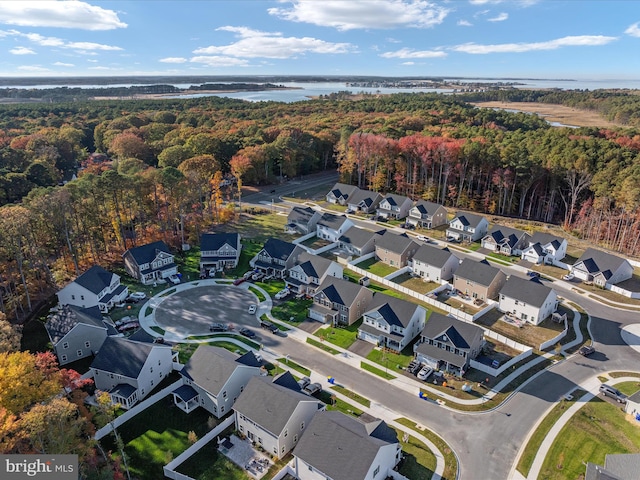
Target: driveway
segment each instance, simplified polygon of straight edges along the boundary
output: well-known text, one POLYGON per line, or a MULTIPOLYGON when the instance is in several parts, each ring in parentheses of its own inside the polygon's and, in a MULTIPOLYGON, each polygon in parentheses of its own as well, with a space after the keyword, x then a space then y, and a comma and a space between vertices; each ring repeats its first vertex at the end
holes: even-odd
POLYGON ((320 328, 324 327, 325 325, 317 321, 309 319, 306 319, 296 326, 298 327, 298 328, 310 334, 312 334, 317 330, 320 328))
POLYGON ((375 348, 375 345, 360 339, 356 339, 354 343, 350 347, 349 345, 348 351, 360 356, 366 358, 369 353, 375 348))

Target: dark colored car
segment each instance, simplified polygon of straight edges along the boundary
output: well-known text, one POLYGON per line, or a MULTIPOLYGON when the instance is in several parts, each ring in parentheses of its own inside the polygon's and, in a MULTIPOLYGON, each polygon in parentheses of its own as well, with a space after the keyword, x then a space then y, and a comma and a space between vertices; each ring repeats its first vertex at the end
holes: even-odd
POLYGON ((274 334, 278 332, 278 327, 274 324, 268 321, 262 321, 260 322, 261 328, 271 331, 274 334))
POLYGON ((239 331, 240 334, 248 338, 253 338, 257 335, 255 333, 247 328, 241 328, 239 331))
POLYGON ((233 285, 239 285, 247 280, 243 277, 239 277, 233 281, 233 285))
POLYGON ((579 353, 584 356, 587 356, 592 354, 595 352, 595 348, 593 346, 589 346, 585 345, 586 346, 582 346, 579 350, 579 353))
POLYGON ((228 330, 228 327, 225 325, 221 323, 214 323, 210 325, 209 330, 212 332, 223 332, 228 330))
POLYGON ((540 273, 535 271, 530 271, 526 274, 529 276, 533 278, 538 278, 540 277, 540 273))

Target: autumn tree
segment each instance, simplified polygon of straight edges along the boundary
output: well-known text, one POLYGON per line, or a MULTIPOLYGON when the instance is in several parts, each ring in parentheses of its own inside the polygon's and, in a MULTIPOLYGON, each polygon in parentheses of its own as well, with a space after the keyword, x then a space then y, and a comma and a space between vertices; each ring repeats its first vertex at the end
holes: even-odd
POLYGON ((241 154, 237 154, 232 157, 230 164, 231 169, 231 173, 236 180, 237 184, 239 211, 241 211, 241 200, 242 178, 247 172, 251 166, 251 162, 250 158, 246 156, 241 154))
POLYGON ((0 312, 0 354, 17 352, 20 348, 21 335, 16 327, 7 321, 5 313, 0 312))

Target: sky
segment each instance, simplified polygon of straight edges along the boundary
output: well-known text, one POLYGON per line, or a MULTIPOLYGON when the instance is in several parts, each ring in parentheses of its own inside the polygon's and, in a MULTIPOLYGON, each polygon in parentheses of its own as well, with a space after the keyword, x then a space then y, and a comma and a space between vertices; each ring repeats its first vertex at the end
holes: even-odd
POLYGON ((190 75, 351 75, 577 79, 640 79, 640 2, 635 0, 237 0, 137 0, 133 1, 29 0, 0 1, 0 77, 65 76, 190 75))

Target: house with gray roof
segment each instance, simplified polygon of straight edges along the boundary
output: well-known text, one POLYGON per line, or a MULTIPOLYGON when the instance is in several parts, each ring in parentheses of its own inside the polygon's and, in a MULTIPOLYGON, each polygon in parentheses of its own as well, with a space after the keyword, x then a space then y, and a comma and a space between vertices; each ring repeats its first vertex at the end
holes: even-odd
MULTIPOLYGON (((233 408, 235 412, 235 428, 252 442, 262 448, 268 453, 281 458, 294 448, 305 431, 314 415, 319 411, 325 410, 325 404, 310 396, 301 393, 300 388, 295 381, 290 379, 285 382, 280 381, 280 377, 273 379, 269 377, 255 376, 250 379, 243 391, 239 396, 233 408)), ((290 372, 285 372, 282 376, 291 376, 290 372)))
POLYGON ((182 385, 172 392, 175 404, 188 414, 200 406, 216 417, 221 418, 230 412, 235 402, 246 386, 251 378, 261 374, 261 363, 252 351, 240 355, 220 347, 205 345, 200 345, 193 354, 180 372, 183 381, 182 385))
POLYGON ((331 190, 327 193, 326 198, 327 202, 334 204, 345 205, 353 193, 360 189, 357 186, 349 185, 342 183, 336 183, 331 190))
POLYGON ((524 279, 515 275, 510 275, 501 289, 499 299, 499 310, 518 319, 523 320, 534 325, 538 325, 553 314, 557 310, 558 300, 555 290, 543 284, 536 278, 524 279))
POLYGON ((481 243, 482 247, 495 252, 510 256, 515 255, 520 255, 524 249, 528 247, 529 243, 531 237, 526 232, 516 229, 504 226, 496 225, 483 237, 481 243))
POLYGON ((301 246, 275 238, 270 238, 265 243, 263 247, 249 262, 250 266, 268 276, 284 279, 288 274, 289 269, 295 265, 300 255, 306 252, 301 246))
POLYGON ((460 259, 456 256, 447 248, 442 249, 429 245, 421 245, 416 251, 411 260, 410 265, 413 273, 421 278, 425 281, 440 283, 444 280, 451 280, 460 263, 460 259))
POLYGON ((235 268, 238 264, 242 247, 240 234, 236 233, 203 233, 200 238, 200 268, 201 272, 205 272, 214 273, 226 269, 235 268))
POLYGON ((309 318, 325 323, 330 323, 333 325, 350 325, 357 321, 368 309, 373 296, 373 292, 367 288, 358 284, 339 278, 327 277, 317 289, 313 299, 313 303, 309 310, 309 318))
POLYGON ((405 267, 418 249, 419 245, 410 237, 405 233, 399 235, 391 232, 387 232, 377 240, 375 246, 375 255, 381 262, 399 269, 405 267))
POLYGON ((571 273, 577 278, 584 281, 593 281, 593 283, 603 288, 608 284, 614 285, 625 280, 630 279, 633 275, 633 267, 628 260, 621 257, 598 250, 589 247, 584 253, 574 264, 571 269, 571 273))
POLYGON ((423 200, 419 200, 410 210, 407 222, 419 227, 429 229, 435 228, 439 226, 447 224, 448 220, 447 215, 447 211, 444 206, 433 202, 423 200))
POLYGON ((469 213, 464 213, 460 212, 449 222, 449 226, 446 231, 446 236, 462 241, 469 242, 477 241, 481 239, 487 234, 489 222, 482 216, 469 213))
POLYGON ((625 409, 625 413, 632 416, 635 420, 640 420, 640 389, 634 393, 626 398, 626 402, 624 407, 625 409))
POLYGON ((400 353, 414 338, 418 336, 424 327, 427 314, 427 310, 421 306, 403 299, 376 292, 367 310, 363 316, 363 321, 358 330, 357 337, 368 342, 400 353))
POLYGON ((374 251, 376 240, 378 239, 388 231, 384 229, 377 231, 373 231, 354 226, 346 231, 339 239, 339 246, 348 252, 348 254, 357 257, 365 255, 374 251))
POLYGON ((90 308, 98 305, 101 312, 106 313, 118 303, 123 302, 128 295, 128 288, 124 285, 120 285, 120 276, 116 274, 109 272, 100 266, 95 265, 67 285, 57 293, 58 298, 60 305, 72 305, 84 308, 90 308))
POLYGON ((349 416, 337 411, 321 411, 314 416, 298 444, 293 451, 293 468, 297 479, 302 480, 353 480, 357 479, 370 480, 380 480, 389 478, 402 456, 401 447, 395 430, 387 425, 384 421, 376 419, 368 422, 349 416))
POLYGON ((640 454, 635 453, 631 454, 606 454, 604 467, 590 462, 587 462, 584 480, 637 480, 640 469, 640 454))
POLYGON ((367 214, 374 213, 383 198, 381 194, 367 190, 357 189, 349 198, 347 204, 349 211, 367 214))
POLYGON ((471 359, 475 358, 481 353, 484 342, 484 332, 482 328, 470 323, 465 322, 434 312, 430 316, 422 332, 419 343, 414 345, 414 353, 417 360, 430 366, 435 369, 447 371, 457 375, 463 375, 468 368, 471 359))
POLYGON ((338 263, 323 257, 304 252, 299 257, 296 265, 289 269, 289 274, 285 281, 286 286, 293 292, 310 295, 314 294, 316 289, 327 277, 342 278, 343 274, 343 267, 338 263))
POLYGON ((304 235, 316 231, 316 226, 318 221, 321 217, 322 213, 309 207, 293 207, 289 213, 287 219, 287 224, 284 229, 288 232, 297 232, 304 235))
POLYGON ((568 243, 566 239, 561 237, 544 232, 536 232, 530 236, 529 246, 524 249, 521 254, 521 258, 535 264, 545 263, 550 264, 560 261, 565 257, 568 243))
POLYGON ((377 209, 377 215, 380 217, 399 220, 407 217, 414 202, 410 198, 397 194, 389 193, 384 196, 377 209))
POLYGON ((109 336, 104 342, 95 357, 91 365, 95 385, 98 390, 108 392, 113 403, 118 403, 127 410, 146 397, 173 369, 173 360, 177 361, 177 353, 173 353, 170 346, 133 341, 122 337, 109 336))
POLYGON ((317 237, 333 242, 337 242, 342 235, 354 225, 352 221, 345 215, 338 215, 325 212, 318 221, 316 227, 316 233, 317 237))
POLYGON ((138 280, 144 285, 153 284, 156 280, 161 280, 178 273, 174 257, 166 243, 162 241, 158 241, 129 249, 123 254, 123 260, 127 273, 138 280))
POLYGON ((92 355, 99 350, 108 335, 115 335, 119 333, 108 322, 104 320, 102 314, 97 306, 90 308, 83 308, 66 305, 50 316, 44 324, 60 366, 92 355))
POLYGON ((476 261, 466 257, 461 263, 454 274, 453 281, 453 287, 465 296, 484 301, 491 299, 495 299, 506 280, 506 275, 501 269, 491 266, 486 260, 476 261))

